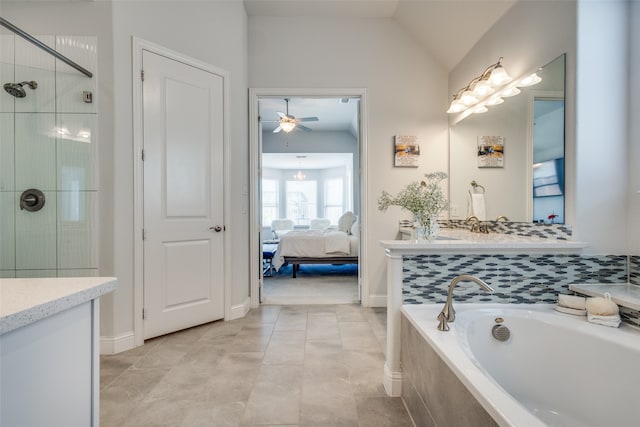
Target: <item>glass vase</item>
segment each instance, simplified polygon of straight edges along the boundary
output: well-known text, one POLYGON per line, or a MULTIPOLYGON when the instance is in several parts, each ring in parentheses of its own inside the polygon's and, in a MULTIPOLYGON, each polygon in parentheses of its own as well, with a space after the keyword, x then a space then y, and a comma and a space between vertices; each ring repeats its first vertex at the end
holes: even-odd
POLYGON ((439 232, 440 228, 436 218, 434 217, 431 218, 424 223, 420 221, 418 217, 414 217, 414 226, 416 234, 416 242, 431 242, 437 239, 439 232))

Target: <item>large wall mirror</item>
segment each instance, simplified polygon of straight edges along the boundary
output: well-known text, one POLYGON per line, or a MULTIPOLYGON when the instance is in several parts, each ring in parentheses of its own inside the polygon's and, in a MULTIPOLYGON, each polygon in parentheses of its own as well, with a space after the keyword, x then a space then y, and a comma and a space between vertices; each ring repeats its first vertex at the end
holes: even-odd
POLYGON ((470 115, 450 128, 450 219, 464 219, 470 214, 469 207, 473 190, 472 182, 479 184, 474 191, 484 191, 484 202, 487 220, 494 220, 502 215, 515 222, 527 222, 564 223, 565 195, 564 155, 565 151, 565 54, 538 69, 537 74, 542 80, 537 85, 521 88, 521 94, 504 99, 504 103, 489 108, 487 113, 470 115), (491 140, 485 137, 498 137, 503 143, 503 160, 499 164, 482 162, 479 158, 483 151, 482 141, 491 140))

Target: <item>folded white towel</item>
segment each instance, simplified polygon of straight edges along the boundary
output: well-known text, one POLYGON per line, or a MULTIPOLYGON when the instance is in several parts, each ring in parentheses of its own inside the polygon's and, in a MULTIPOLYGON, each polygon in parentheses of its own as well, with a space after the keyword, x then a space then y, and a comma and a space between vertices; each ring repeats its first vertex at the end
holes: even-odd
POLYGON ((484 194, 480 193, 470 193, 469 209, 468 211, 470 216, 472 215, 477 217, 481 221, 486 221, 486 214, 485 199, 484 194))
POLYGON ((621 319, 619 315, 600 316, 587 313, 587 320, 592 323, 612 327, 617 327, 621 324, 621 319))

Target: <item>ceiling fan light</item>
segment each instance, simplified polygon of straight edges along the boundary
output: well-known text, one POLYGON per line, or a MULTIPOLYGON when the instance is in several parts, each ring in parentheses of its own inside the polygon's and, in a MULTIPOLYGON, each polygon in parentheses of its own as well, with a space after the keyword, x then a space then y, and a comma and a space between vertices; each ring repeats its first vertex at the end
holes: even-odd
POLYGON ((533 73, 523 78, 518 82, 517 86, 520 87, 525 87, 534 85, 538 83, 542 80, 536 73, 533 73))
POLYGON ((282 122, 281 121, 280 126, 284 132, 288 133, 290 132, 295 128, 296 124, 294 122, 290 122, 286 121, 288 122, 282 122))
POLYGON ((505 70, 502 66, 498 65, 493 71, 492 69, 489 79, 489 84, 493 87, 497 87, 509 83, 512 79, 505 70))

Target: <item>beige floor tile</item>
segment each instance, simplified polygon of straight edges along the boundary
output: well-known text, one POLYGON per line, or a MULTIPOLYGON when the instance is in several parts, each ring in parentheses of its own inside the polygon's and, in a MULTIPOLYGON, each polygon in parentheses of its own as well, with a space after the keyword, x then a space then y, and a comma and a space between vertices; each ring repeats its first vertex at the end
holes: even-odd
POLYGON ((356 398, 356 401, 360 424, 361 426, 374 427, 413 427, 413 424, 400 398, 385 397, 356 398))
POLYGON ((349 426, 358 427, 358 414, 355 400, 350 386, 348 382, 337 380, 331 380, 317 381, 317 378, 309 376, 305 378, 302 389, 300 409, 300 425, 314 425, 349 426))
POLYGON ((299 364, 303 363, 305 354, 305 331, 292 330, 294 331, 274 331, 264 356, 263 363, 268 364, 299 364))
POLYGON ((373 333, 370 326, 367 322, 340 322, 339 327, 344 350, 380 351, 380 342, 373 333))
POLYGON ((350 351, 345 351, 344 356, 345 364, 348 370, 349 376, 349 381, 352 386, 355 397, 374 396, 386 396, 382 381, 383 376, 384 358, 380 352, 350 351))
POLYGON ((366 309, 354 304, 265 306, 252 311, 244 318, 228 322, 218 321, 146 341, 144 346, 120 354, 101 357, 101 427, 144 427, 149 426, 206 427, 294 427, 407 426, 408 416, 400 400, 387 397, 382 384, 386 327, 386 313, 384 309, 366 309))
POLYGON ((287 330, 306 330, 307 324, 307 311, 292 312, 281 310, 276 322, 274 330, 276 331, 287 330))
POLYGON ((302 383, 302 366, 263 365, 260 374, 247 403, 247 408, 243 417, 241 424, 297 424, 299 417, 300 399, 302 383))

